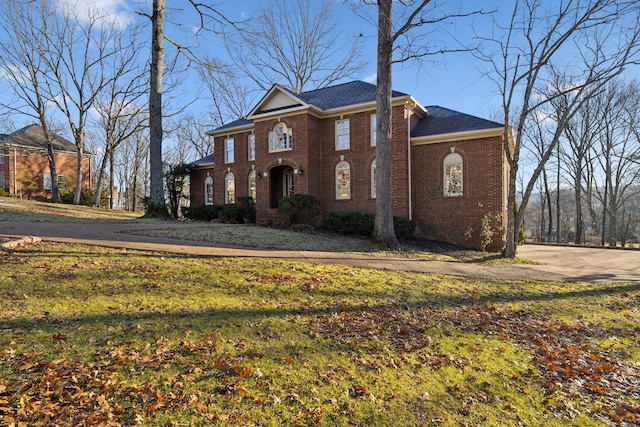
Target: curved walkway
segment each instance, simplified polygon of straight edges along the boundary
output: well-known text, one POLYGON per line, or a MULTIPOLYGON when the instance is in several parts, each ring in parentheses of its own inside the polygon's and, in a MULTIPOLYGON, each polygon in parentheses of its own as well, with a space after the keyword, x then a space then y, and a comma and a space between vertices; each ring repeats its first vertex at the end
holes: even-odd
POLYGON ((144 224, 140 223, 64 223, 0 222, 0 236, 17 240, 29 236, 37 237, 43 240, 67 243, 77 243, 120 248, 165 252, 198 256, 267 258, 291 261, 305 261, 317 263, 330 263, 362 267, 453 275, 483 279, 502 280, 640 282, 640 251, 620 251, 616 250, 553 246, 527 245, 520 248, 517 256, 540 263, 536 265, 497 265, 412 259, 405 257, 384 257, 361 253, 352 253, 242 249, 217 246, 203 242, 135 235, 128 232, 145 229, 159 229, 201 226, 210 228, 211 224, 175 223, 144 224))

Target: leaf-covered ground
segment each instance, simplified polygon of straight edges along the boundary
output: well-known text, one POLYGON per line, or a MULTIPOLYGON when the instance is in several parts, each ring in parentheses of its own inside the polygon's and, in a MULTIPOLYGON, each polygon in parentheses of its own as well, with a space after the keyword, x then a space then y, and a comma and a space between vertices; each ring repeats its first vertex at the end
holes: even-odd
POLYGON ((0 255, 0 426, 234 425, 364 425, 541 426, 638 425, 640 402, 638 329, 640 294, 639 284, 494 282, 440 276, 265 260, 196 258, 82 246, 46 245, 0 255))

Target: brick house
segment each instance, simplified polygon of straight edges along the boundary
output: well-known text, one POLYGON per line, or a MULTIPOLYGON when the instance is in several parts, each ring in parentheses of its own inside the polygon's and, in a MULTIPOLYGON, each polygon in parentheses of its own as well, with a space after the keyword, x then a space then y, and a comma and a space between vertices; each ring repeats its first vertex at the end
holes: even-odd
MULTIPOLYGON (((276 220, 278 201, 284 196, 294 193, 312 194, 322 202, 322 221, 334 212, 343 213, 355 211, 375 213, 375 186, 376 102, 375 85, 356 81, 297 94, 275 84, 247 116, 208 132, 214 139, 214 153, 196 162, 191 177, 191 205, 234 203, 238 196, 254 197, 258 224, 276 220)), ((503 149, 503 125, 437 106, 423 107, 411 95, 392 91, 392 181, 394 214, 416 220, 418 237, 444 241, 467 247, 479 248, 483 217, 490 219, 492 242, 487 249, 495 252, 503 248, 508 169, 503 149)))
MULTIPOLYGON (((25 127, 7 135, 0 135, 0 186, 13 195, 24 198, 40 200, 51 200, 51 176, 48 163, 46 141, 42 127, 34 124, 25 127)), ((58 183, 61 194, 73 191, 75 184, 77 165, 77 152, 75 144, 61 137, 56 135, 53 142, 56 170, 58 177, 58 183)), ((84 152, 82 162, 83 188, 90 188, 90 165, 92 154, 84 152)))

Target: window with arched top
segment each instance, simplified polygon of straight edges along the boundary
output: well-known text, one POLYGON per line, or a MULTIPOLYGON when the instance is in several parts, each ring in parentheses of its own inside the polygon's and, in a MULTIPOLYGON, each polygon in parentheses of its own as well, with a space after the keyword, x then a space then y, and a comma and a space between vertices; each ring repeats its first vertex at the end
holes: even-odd
POLYGON ((230 172, 225 175, 224 186, 225 184, 225 204, 234 204, 236 199, 235 194, 235 178, 234 173, 230 172))
POLYGON ((288 128, 285 123, 279 121, 275 126, 272 132, 269 133, 269 152, 274 152, 290 150, 292 149, 292 132, 291 128, 288 128))
POLYGON ((444 184, 444 196, 463 196, 463 160, 460 154, 453 152, 446 156, 443 162, 444 184))
POLYGON ((256 187, 256 174, 255 170, 251 170, 251 171, 248 176, 248 182, 249 186, 248 191, 249 189, 249 195, 254 201, 255 203, 256 197, 256 192, 257 194, 256 187))
POLYGON ((336 185, 336 199, 350 199, 350 167, 349 163, 345 161, 342 161, 337 164, 335 169, 336 185))
POLYGON ((211 176, 207 176, 204 182, 205 205, 213 205, 213 180, 211 176))
POLYGON ((374 159, 371 163, 371 198, 376 198, 376 159, 374 159))

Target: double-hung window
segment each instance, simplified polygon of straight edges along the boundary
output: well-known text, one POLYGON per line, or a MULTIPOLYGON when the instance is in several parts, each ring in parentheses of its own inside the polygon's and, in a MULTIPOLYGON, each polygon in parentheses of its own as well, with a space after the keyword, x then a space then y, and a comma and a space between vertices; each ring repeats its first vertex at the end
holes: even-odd
POLYGON ((248 137, 248 160, 250 161, 254 161, 255 159, 255 135, 253 134, 249 134, 248 137))
MULTIPOLYGON (((43 174, 43 186, 44 190, 52 190, 52 183, 51 174, 43 174)), ((64 190, 66 181, 65 176, 63 175, 58 174, 57 177, 58 185, 58 189, 60 190, 64 190)))
POLYGON ((337 120, 335 128, 336 134, 335 146, 336 150, 346 150, 350 148, 350 119, 345 119, 343 120, 337 120))
POLYGON ((371 146, 376 146, 377 140, 377 118, 376 114, 372 114, 374 115, 371 115, 371 137, 370 135, 371 141, 371 146))
POLYGON ((229 138, 225 139, 225 163, 232 163, 234 162, 235 152, 235 143, 234 138, 229 138))

